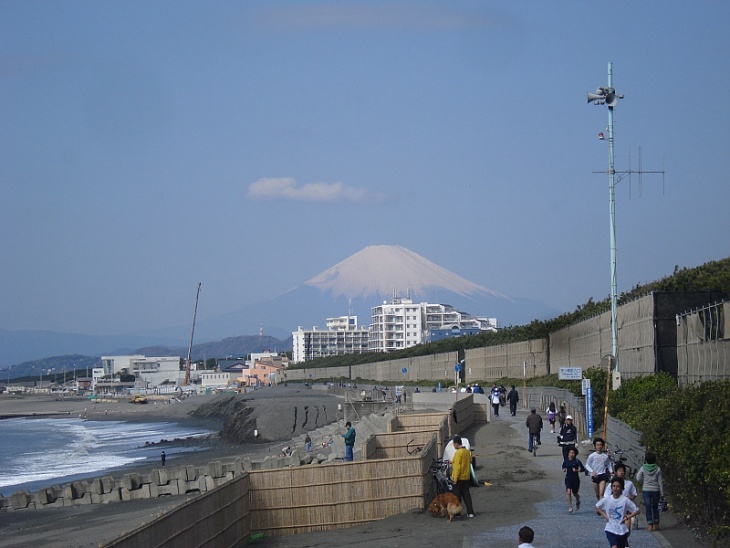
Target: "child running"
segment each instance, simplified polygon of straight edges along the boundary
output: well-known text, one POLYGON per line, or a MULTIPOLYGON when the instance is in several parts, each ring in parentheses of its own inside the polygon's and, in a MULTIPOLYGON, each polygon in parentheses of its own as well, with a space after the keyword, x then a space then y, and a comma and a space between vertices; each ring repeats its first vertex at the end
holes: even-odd
POLYGON ((604 530, 611 548, 627 548, 627 541, 630 531, 628 524, 630 524, 633 517, 638 515, 639 511, 635 504, 629 499, 621 494, 624 488, 624 480, 619 477, 613 477, 610 482, 612 495, 606 498, 602 498, 596 505, 597 512, 603 516, 607 523, 604 530))
POLYGON ((562 468, 565 474, 565 479, 566 495, 569 507, 568 512, 573 514, 572 496, 575 496, 576 506, 576 510, 580 509, 580 497, 579 493, 580 485, 580 472, 584 472, 585 468, 581 461, 577 457, 577 449, 574 447, 570 447, 567 458, 563 463, 562 468))
POLYGON ((608 455, 604 453, 605 442, 601 437, 597 437, 592 441, 596 451, 588 456, 585 465, 586 470, 591 474, 593 485, 597 500, 600 501, 603 497, 607 483, 613 471, 611 462, 608 455))

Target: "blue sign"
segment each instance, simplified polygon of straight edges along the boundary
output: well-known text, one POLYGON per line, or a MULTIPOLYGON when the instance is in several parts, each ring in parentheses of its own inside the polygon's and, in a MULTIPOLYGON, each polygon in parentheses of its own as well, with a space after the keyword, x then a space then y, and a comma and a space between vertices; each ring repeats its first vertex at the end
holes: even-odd
POLYGON ((457 363, 454 368, 456 372, 461 372, 462 368, 462 366, 458 363, 457 363))
POLYGON ((408 370, 406 369, 408 368, 403 367, 401 371, 404 374, 406 374, 408 370))
POLYGON ((587 428, 587 435, 590 440, 593 437, 594 427, 592 407, 592 387, 588 386, 586 392, 586 406, 587 428))

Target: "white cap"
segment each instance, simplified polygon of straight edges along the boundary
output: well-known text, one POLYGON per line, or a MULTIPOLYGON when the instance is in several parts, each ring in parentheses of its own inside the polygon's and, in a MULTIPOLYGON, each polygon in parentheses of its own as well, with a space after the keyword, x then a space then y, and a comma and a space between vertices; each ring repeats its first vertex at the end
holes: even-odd
POLYGON ((567 415, 566 418, 566 420, 571 420, 574 418, 570 415, 567 415))

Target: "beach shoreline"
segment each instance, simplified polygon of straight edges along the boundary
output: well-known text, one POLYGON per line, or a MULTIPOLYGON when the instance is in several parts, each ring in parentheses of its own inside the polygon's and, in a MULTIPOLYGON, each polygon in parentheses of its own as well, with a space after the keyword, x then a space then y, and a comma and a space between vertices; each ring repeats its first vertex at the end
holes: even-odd
MULTIPOLYGON (((490 539, 489 546, 495 548, 516 546, 516 532, 522 524, 533 524, 538 517, 538 504, 554 497, 554 484, 563 482, 560 470, 552 461, 558 458, 559 446, 543 445, 544 452, 536 460, 525 450, 524 417, 518 414, 516 418, 499 419, 487 424, 477 424, 465 432, 475 449, 480 486, 472 488, 476 519, 455 519, 453 523, 432 517, 421 509, 351 528, 260 539, 255 544, 262 547, 290 548, 350 546, 396 546, 407 548, 456 544, 463 547, 476 546, 472 541, 501 528, 514 529, 514 539, 510 541, 490 539)), ((127 502, 4 512, 0 512, 0 548, 40 545, 52 548, 70 547, 91 548, 106 544, 196 497, 178 496, 127 502)), ((197 420, 189 413, 211 397, 199 396, 171 404, 142 406, 120 403, 115 410, 89 406, 82 401, 28 399, 12 404, 0 397, 0 414, 8 411, 8 404, 17 412, 43 412, 54 411, 78 413, 85 408, 88 419, 103 420, 168 421, 188 424, 197 420)), ((204 450, 185 454, 184 464, 200 465, 241 456, 244 446, 216 441, 204 450)), ((667 519, 661 538, 669 541, 661 546, 701 547, 682 525, 667 519)), ((256 459, 277 452, 282 443, 277 441, 253 446, 254 451, 245 455, 256 459)), ((269 406, 268 397, 288 397, 285 391, 273 396, 273 392, 257 396, 261 406, 269 406)), ((134 466, 124 472, 146 473, 160 466, 151 464, 145 467, 134 466)), ((543 537, 535 546, 556 546, 550 538, 543 537)), ((208 420, 207 424, 221 427, 221 422, 208 420)), ((168 466, 183 464, 170 460, 168 466)), ((596 531, 603 529, 597 519, 596 531)), ((564 498, 557 501, 562 509, 564 498)), ((280 434, 288 426, 282 425, 280 434)))

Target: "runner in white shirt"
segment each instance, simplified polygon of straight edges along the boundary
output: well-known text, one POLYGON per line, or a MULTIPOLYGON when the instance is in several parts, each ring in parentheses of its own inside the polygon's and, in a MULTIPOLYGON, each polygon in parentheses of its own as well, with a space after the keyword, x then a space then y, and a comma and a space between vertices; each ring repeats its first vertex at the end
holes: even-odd
POLYGON ((597 501, 599 501, 603 498, 607 482, 608 482, 613 471, 611 462, 609 456, 604 453, 605 442, 602 438, 597 437, 592 441, 596 451, 589 455, 585 463, 585 467, 591 476, 597 501))
POLYGON ((621 494, 624 488, 624 479, 615 476, 611 481, 611 496, 600 500, 596 505, 597 512, 603 516, 607 523, 604 529, 607 538, 611 548, 627 548, 627 541, 630 531, 629 526, 632 517, 638 515, 639 510, 631 500, 621 494))

